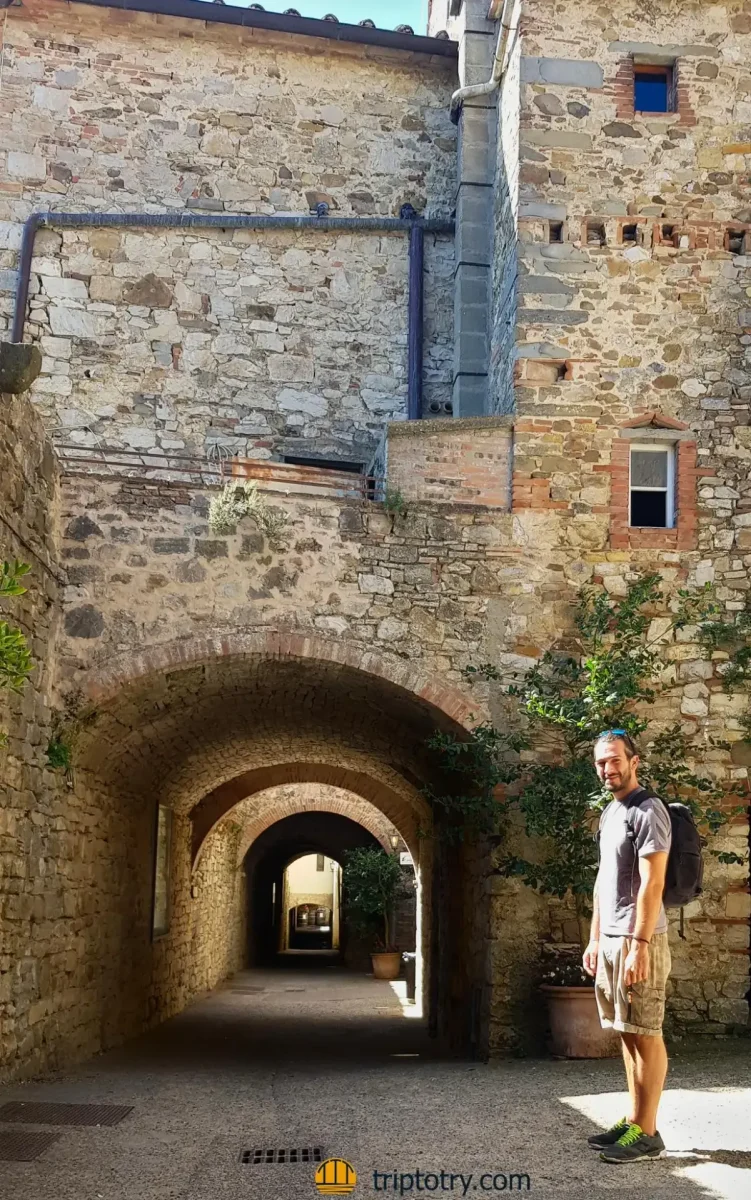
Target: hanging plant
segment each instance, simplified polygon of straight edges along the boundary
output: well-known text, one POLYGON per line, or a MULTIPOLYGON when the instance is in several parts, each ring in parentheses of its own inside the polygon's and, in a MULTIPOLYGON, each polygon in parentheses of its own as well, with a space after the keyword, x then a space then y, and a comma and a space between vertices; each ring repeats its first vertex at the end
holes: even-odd
POLYGON ((86 704, 80 692, 74 692, 66 699, 64 709, 53 714, 52 733, 46 751, 47 764, 51 769, 63 772, 69 787, 73 786, 73 772, 77 743, 82 732, 93 724, 99 714, 91 704, 86 704))
POLYGON ((217 535, 223 536, 233 532, 239 521, 246 517, 251 517, 272 548, 280 550, 286 546, 285 535, 290 516, 284 510, 270 507, 259 491, 256 481, 247 482, 233 481, 225 485, 220 494, 212 499, 210 503, 208 520, 211 531, 217 535))

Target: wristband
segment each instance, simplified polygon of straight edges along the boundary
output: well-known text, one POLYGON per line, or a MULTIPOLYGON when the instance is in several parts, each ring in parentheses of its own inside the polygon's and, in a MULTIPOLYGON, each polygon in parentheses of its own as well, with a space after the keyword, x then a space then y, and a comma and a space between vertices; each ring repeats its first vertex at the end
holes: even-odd
POLYGON ((638 937, 631 935, 631 940, 635 940, 643 943, 647 945, 650 945, 650 940, 638 937))

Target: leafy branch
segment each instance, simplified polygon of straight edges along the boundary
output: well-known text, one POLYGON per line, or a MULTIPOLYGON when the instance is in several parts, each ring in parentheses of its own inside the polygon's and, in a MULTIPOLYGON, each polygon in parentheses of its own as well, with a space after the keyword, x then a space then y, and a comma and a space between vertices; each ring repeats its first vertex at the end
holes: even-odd
POLYGON ((393 950, 391 922, 393 906, 398 896, 406 889, 398 856, 387 854, 383 849, 371 846, 355 848, 344 853, 343 874, 344 897, 348 921, 353 929, 365 936, 373 936, 378 947, 386 951, 393 950))
MULTIPOLYGON (((431 800, 452 809, 456 819, 475 824, 481 832, 493 832, 513 810, 520 815, 525 834, 534 839, 534 855, 513 853, 501 847, 496 854, 495 873, 519 878, 539 892, 562 898, 573 895, 580 918, 585 914, 598 866, 593 834, 599 812, 610 798, 598 780, 592 759, 592 743, 603 729, 623 728, 636 738, 647 730, 654 700, 676 686, 666 671, 664 648, 679 631, 687 630, 707 657, 720 646, 727 657, 719 671, 725 691, 735 694, 751 692, 751 608, 730 622, 723 617, 710 588, 686 589, 666 597, 659 574, 648 574, 633 580, 625 596, 613 599, 603 590, 584 591, 575 615, 575 637, 561 649, 549 649, 531 668, 508 683, 492 663, 466 669, 467 676, 501 684, 504 694, 517 702, 523 730, 513 738, 486 724, 473 733, 473 749, 445 734, 430 741, 444 766, 464 774, 464 785, 446 799, 430 795, 431 800), (499 782, 507 785, 501 805, 493 793, 499 782)), ((641 777, 667 800, 679 799, 690 806, 701 829, 710 837, 744 809, 749 797, 746 782, 725 783, 700 772, 691 764, 701 755, 682 725, 676 724, 654 737, 641 777)), ((722 863, 741 863, 746 860, 733 852, 713 852, 722 863)), ((747 714, 740 724, 751 739, 751 717, 747 714)), ((709 738, 711 749, 729 749, 725 743, 709 738)))

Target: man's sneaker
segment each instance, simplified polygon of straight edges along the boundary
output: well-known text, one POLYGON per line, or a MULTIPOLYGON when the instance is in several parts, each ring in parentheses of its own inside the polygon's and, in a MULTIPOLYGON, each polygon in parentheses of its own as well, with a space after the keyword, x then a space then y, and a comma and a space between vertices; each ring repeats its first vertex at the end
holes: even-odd
POLYGON ((644 1133, 640 1126, 632 1123, 613 1145, 600 1152, 600 1160, 614 1164, 624 1164, 649 1159, 655 1159, 660 1157, 665 1149, 664 1142, 657 1131, 653 1136, 644 1133))
POLYGON ((618 1140, 621 1135, 627 1131, 631 1123, 627 1118, 622 1118, 607 1130, 603 1132, 594 1134, 588 1137, 588 1145, 594 1149, 600 1150, 611 1146, 618 1140))

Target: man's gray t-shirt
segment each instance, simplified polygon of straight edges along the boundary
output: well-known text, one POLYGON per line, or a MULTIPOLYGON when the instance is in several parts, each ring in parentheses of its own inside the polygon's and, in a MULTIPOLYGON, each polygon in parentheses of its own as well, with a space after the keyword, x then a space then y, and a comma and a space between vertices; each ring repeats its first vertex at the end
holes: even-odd
MULTIPOLYGON (((600 823, 600 864, 598 878, 598 901, 601 933, 613 936, 623 936, 633 932, 636 919, 636 901, 640 884, 638 857, 670 850, 672 832, 670 816, 665 806, 659 799, 650 797, 641 789, 623 800, 613 799, 603 812, 600 823), (634 834, 633 842, 628 835, 629 826, 634 834)), ((662 904, 654 933, 666 932, 668 927, 664 908, 662 904)))

